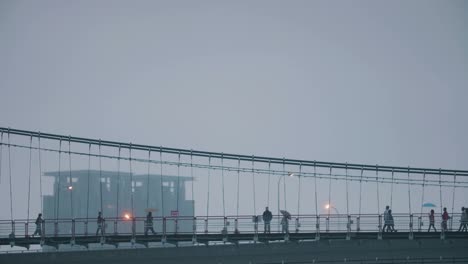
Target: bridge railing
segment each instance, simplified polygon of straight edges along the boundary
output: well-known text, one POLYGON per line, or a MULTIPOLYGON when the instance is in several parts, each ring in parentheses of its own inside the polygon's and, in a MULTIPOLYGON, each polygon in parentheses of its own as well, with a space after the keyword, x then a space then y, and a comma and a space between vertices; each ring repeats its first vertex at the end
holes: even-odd
MULTIPOLYGON (((0 220, 0 237, 4 238, 9 237, 30 237, 36 232, 35 236, 52 237, 64 237, 124 235, 130 236, 147 235, 153 235, 151 226, 157 235, 186 235, 209 234, 264 233, 265 224, 259 216, 207 216, 196 217, 190 216, 168 217, 154 217, 152 223, 147 223, 145 217, 126 218, 106 218, 103 224, 98 224, 95 218, 91 219, 78 218, 74 219, 46 219, 38 229, 35 223, 35 219, 0 220)), ((375 214, 349 215, 305 215, 293 216, 287 221, 287 225, 275 215, 270 224, 270 233, 277 233, 287 232, 292 233, 344 233, 367 232, 382 233, 387 231, 410 232, 427 232, 429 225, 429 218, 427 214, 393 214, 393 222, 385 221, 384 216, 375 214)), ((457 231, 460 223, 461 214, 454 214, 447 224, 448 231, 457 231)), ((435 215, 435 227, 440 233, 442 220, 440 215, 435 215)))

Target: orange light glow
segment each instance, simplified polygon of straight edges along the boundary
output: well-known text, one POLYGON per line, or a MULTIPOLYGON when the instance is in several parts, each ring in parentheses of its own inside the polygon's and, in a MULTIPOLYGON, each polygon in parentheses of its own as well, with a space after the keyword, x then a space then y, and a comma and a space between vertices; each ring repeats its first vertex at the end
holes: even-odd
POLYGON ((128 220, 131 218, 130 214, 126 213, 125 212, 124 217, 127 221, 128 220))

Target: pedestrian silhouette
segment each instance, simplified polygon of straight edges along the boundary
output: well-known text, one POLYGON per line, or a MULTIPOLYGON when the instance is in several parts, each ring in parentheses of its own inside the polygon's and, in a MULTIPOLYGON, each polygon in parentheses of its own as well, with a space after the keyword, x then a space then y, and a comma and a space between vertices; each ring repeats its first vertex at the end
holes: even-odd
POLYGON ((392 210, 388 210, 387 219, 387 231, 390 232, 395 232, 398 231, 394 229, 394 221, 392 213, 392 210))
POLYGON ((450 218, 449 214, 448 213, 446 208, 444 206, 443 210, 442 219, 442 224, 441 224, 443 231, 447 231, 448 230, 447 227, 447 222, 450 218))
POLYGON ((270 224, 273 216, 272 215, 271 211, 269 211, 269 207, 266 207, 262 217, 264 222, 264 233, 270 233, 270 224))
POLYGON ((157 233, 154 231, 153 224, 153 219, 152 212, 148 212, 147 217, 146 215, 145 228, 145 235, 148 235, 148 231, 151 231, 154 236, 157 233))
POLYGON ((462 207, 462 212, 460 222, 460 226, 458 230, 458 232, 466 232, 468 231, 467 227, 468 223, 468 208, 466 208, 462 207))
POLYGON ((434 224, 435 224, 435 219, 434 210, 431 210, 429 216, 429 220, 430 226, 429 224, 428 232, 430 232, 431 228, 432 227, 436 233, 437 231, 434 224))
POLYGON ((104 217, 103 219, 102 214, 100 211, 98 214, 97 220, 97 224, 96 237, 99 233, 100 230, 101 236, 105 235, 104 234, 104 217))
POLYGON ((382 230, 384 233, 387 229, 388 230, 389 225, 389 221, 388 214, 390 209, 388 208, 391 208, 387 205, 385 210, 384 213, 384 224, 382 230))
POLYGON ((42 225, 43 221, 42 217, 42 213, 39 213, 37 218, 36 219, 35 223, 36 227, 35 231, 32 236, 35 236, 36 234, 40 236, 42 236, 42 225))

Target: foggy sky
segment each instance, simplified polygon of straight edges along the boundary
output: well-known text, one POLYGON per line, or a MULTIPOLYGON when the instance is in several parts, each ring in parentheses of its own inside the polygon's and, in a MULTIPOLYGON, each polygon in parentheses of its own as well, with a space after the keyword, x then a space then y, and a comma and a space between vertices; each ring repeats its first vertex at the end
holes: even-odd
POLYGON ((233 153, 327 161, 467 170, 468 157, 468 73, 468 5, 466 1, 51 1, 19 1, 0 0, 0 126, 53 133, 153 145, 233 153))

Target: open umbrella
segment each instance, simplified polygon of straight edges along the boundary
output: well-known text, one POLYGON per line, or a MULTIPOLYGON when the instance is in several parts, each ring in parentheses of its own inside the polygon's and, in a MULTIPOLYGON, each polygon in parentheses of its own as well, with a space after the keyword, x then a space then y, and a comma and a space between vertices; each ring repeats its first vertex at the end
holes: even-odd
POLYGON ((436 205, 432 203, 425 203, 424 202, 423 207, 436 207, 436 205))
POLYGON ((286 217, 286 218, 291 219, 291 215, 288 211, 284 210, 280 210, 281 214, 286 217))

